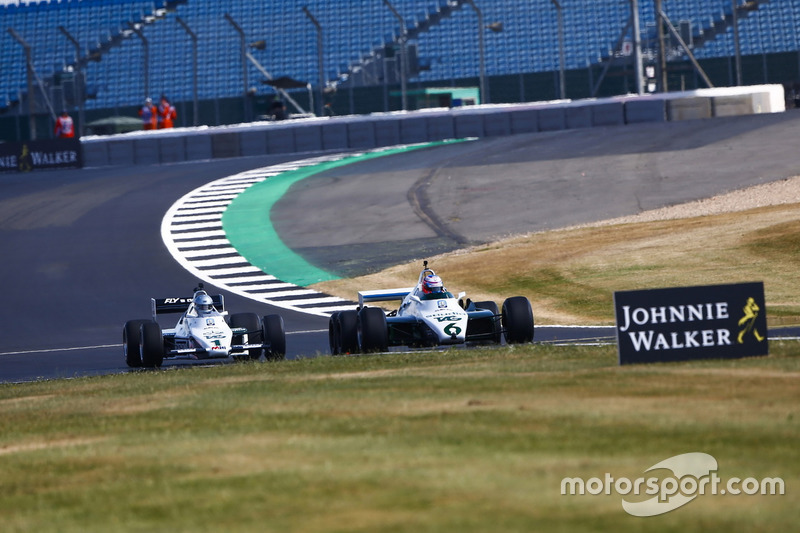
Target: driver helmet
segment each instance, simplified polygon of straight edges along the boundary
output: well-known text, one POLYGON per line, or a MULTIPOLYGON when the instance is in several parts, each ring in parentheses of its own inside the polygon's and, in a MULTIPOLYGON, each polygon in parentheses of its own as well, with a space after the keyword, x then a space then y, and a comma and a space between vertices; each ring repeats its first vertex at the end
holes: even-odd
POLYGON ((423 280, 422 285, 422 289, 423 293, 427 294, 434 293, 440 293, 444 291, 444 287, 441 278, 437 275, 427 275, 423 280))
POLYGON ((206 315, 210 313, 213 309, 213 301, 211 297, 204 293, 195 296, 194 301, 195 306, 197 310, 199 315, 206 315))

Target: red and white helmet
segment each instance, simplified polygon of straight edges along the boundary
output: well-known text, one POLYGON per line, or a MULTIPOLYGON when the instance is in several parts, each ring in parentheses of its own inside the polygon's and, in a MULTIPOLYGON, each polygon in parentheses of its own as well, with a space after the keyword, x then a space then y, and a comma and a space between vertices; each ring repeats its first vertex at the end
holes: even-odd
POLYGON ((438 275, 432 274, 426 276, 423 280, 422 285, 422 289, 425 294, 432 293, 439 293, 444 291, 443 283, 441 279, 438 275))

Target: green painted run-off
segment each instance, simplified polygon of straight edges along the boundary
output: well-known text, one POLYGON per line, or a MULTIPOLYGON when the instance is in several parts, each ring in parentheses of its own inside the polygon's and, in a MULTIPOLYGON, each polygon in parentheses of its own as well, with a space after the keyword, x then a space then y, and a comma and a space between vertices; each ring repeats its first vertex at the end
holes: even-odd
POLYGON ((327 170, 374 158, 461 141, 461 140, 428 143, 360 154, 293 170, 271 177, 250 187, 234 199, 223 214, 222 223, 228 240, 241 256, 264 272, 286 282, 301 286, 307 286, 318 282, 339 279, 337 275, 328 272, 308 262, 283 242, 271 222, 271 210, 292 185, 299 181, 327 170))

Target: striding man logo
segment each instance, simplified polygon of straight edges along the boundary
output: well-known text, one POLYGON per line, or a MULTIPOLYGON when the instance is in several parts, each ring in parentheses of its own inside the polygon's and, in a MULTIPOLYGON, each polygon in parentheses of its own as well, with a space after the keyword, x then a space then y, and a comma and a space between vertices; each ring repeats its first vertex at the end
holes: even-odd
POLYGON ((764 341, 765 337, 761 336, 755 327, 755 323, 761 308, 755 302, 754 298, 750 297, 743 309, 744 316, 738 321, 738 325, 741 329, 736 340, 739 344, 743 344, 745 335, 752 333, 755 339, 759 342, 764 341))

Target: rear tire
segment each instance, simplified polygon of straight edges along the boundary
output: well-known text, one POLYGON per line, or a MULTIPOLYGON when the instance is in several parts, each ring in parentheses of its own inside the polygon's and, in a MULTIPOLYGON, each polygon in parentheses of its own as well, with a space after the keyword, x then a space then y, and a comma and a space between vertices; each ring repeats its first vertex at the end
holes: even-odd
MULTIPOLYGON (((230 324, 231 328, 243 328, 247 330, 248 334, 248 339, 247 344, 264 344, 263 333, 261 321, 256 313, 237 313, 230 316, 230 324)), ((254 348, 245 351, 244 359, 257 360, 262 356, 263 348, 254 348)), ((244 344, 244 336, 236 335, 234 338, 234 344, 244 344)))
POLYGON ((140 349, 140 333, 141 325, 148 320, 132 320, 125 323, 123 330, 123 351, 127 365, 132 368, 140 368, 142 364, 140 349))
POLYGON ((358 334, 361 351, 365 353, 384 352, 388 350, 388 332, 385 313, 379 308, 371 307, 370 308, 364 307, 358 314, 358 334))
POLYGON ((338 330, 338 320, 340 312, 335 312, 331 314, 329 321, 329 345, 331 353, 334 356, 339 355, 340 351, 340 333, 338 330))
MULTIPOLYGON (((493 321, 491 342, 497 344, 501 344, 502 338, 502 331, 501 318, 496 316, 493 321)), ((493 301, 483 301, 479 302, 474 302, 475 308, 490 311, 495 315, 500 315, 500 311, 498 305, 493 301)))
POLYGON ((358 311, 344 311, 339 314, 338 319, 339 345, 339 354, 354 354, 359 353, 358 334, 358 311))
POLYGON ((140 335, 140 351, 142 366, 149 368, 157 368, 162 365, 164 356, 164 346, 162 333, 160 325, 153 321, 147 321, 141 324, 140 335))
POLYGON ((279 315, 275 314, 262 317, 262 332, 263 342, 271 347, 264 352, 267 360, 274 361, 285 359, 286 349, 285 327, 283 318, 279 315))
POLYGON ((521 296, 517 296, 506 299, 503 304, 502 311, 502 320, 505 333, 505 339, 508 344, 528 343, 533 341, 534 335, 534 319, 530 302, 526 297, 521 296))

